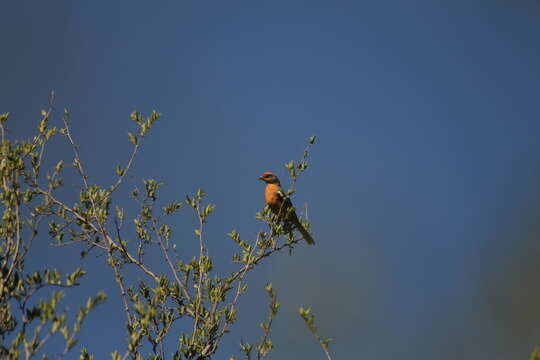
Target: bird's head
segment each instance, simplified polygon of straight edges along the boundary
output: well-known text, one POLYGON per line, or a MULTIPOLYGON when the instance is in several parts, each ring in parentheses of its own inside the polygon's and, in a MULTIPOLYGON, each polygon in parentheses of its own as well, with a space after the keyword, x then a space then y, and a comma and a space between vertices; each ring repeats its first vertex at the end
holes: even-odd
POLYGON ((277 176, 271 172, 264 172, 259 178, 259 180, 261 180, 268 184, 280 184, 279 180, 277 176))

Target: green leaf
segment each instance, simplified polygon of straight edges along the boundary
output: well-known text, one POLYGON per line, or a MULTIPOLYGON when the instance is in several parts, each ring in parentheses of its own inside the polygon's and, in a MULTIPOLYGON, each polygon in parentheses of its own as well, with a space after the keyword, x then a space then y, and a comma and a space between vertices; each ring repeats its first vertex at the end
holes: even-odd
POLYGON ((69 336, 67 327, 65 326, 60 329, 60 333, 63 335, 64 339, 66 339, 67 340, 69 336))
POLYGON ((272 297, 274 293, 273 291, 273 287, 272 283, 268 283, 265 287, 266 292, 267 290, 268 295, 272 297))
POLYGON ((128 137, 130 141, 133 145, 137 145, 138 141, 137 137, 130 132, 128 132, 128 137))
POLYGON ((199 201, 203 199, 201 198, 203 198, 205 194, 203 189, 199 188, 197 191, 197 198, 199 201))
POLYGON ((175 212, 179 209, 180 209, 183 204, 184 203, 176 201, 164 207, 163 208, 163 212, 167 215, 171 214, 171 213, 175 212))
POLYGON ((322 340, 321 341, 321 345, 326 348, 328 348, 330 342, 334 340, 331 338, 327 338, 322 340))
POLYGON ((137 111, 133 111, 130 115, 130 118, 134 121, 138 123, 139 125, 143 122, 145 121, 143 119, 137 111))
POLYGON ((81 350, 81 354, 80 355, 79 360, 93 360, 94 358, 94 356, 89 354, 87 349, 86 348, 82 348, 81 350))
POLYGON ((82 268, 77 268, 74 272, 67 277, 66 284, 67 286, 71 286, 80 285, 77 282, 78 279, 86 274, 86 271, 81 269, 82 268))
POLYGON ((64 160, 60 160, 55 167, 55 172, 58 173, 62 170, 64 162, 62 161, 64 160))

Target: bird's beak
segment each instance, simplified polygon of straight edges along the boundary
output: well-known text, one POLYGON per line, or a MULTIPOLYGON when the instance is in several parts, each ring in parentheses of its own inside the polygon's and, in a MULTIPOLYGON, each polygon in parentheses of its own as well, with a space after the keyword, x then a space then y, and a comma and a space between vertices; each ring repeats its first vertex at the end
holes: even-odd
POLYGON ((261 176, 258 177, 259 180, 263 180, 263 177, 261 176))

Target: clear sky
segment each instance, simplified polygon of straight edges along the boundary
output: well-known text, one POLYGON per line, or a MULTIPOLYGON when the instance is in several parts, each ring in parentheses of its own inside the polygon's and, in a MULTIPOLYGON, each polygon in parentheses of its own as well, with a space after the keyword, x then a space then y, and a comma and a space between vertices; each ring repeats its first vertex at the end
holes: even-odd
MULTIPOLYGON (((534 0, 492 1, 108 1, 7 1, 0 4, 0 112, 11 112, 11 134, 29 137, 51 90, 56 91, 57 116, 65 106, 72 111, 74 130, 93 182, 108 185, 117 165, 124 163, 130 149, 125 132, 134 130, 128 114, 135 109, 145 114, 155 109, 163 114, 145 145, 127 186, 131 187, 152 176, 165 184, 164 199, 180 199, 202 186, 217 209, 209 225, 211 254, 231 254, 235 246, 224 235, 235 227, 247 239, 261 229, 253 214, 262 207, 262 184, 256 180, 259 174, 270 169, 287 180, 284 163, 300 156, 309 135, 317 136, 309 168, 300 181, 294 201, 301 209, 307 203, 317 246, 300 248, 293 258, 284 254, 256 270, 237 325, 219 356, 236 354, 241 334, 247 341, 257 341, 266 306, 262 288, 266 281, 273 281, 283 306, 274 328, 275 359, 324 358, 320 350, 297 315, 297 307, 312 305, 322 334, 335 339, 331 347, 336 359, 525 359, 540 341, 540 224, 540 116, 540 4, 534 0)), ((84 328, 82 342, 100 359, 125 346, 124 323, 111 275, 103 257, 83 260, 81 265, 94 270, 70 299, 82 298, 103 287, 111 299, 94 313, 84 328)), ((44 236, 31 266, 60 261, 59 267, 70 271, 81 264, 76 249, 50 249, 44 236)), ((178 217, 178 244, 194 242, 188 211, 178 217)), ((69 148, 54 144, 48 158, 70 158, 69 148)), ((66 179, 67 191, 77 191, 81 183, 74 177, 66 179)))

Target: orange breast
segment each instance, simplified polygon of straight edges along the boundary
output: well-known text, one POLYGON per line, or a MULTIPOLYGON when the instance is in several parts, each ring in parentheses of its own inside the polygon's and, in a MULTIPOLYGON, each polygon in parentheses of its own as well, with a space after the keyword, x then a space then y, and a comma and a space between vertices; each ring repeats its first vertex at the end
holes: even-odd
POLYGON ((273 212, 278 212, 281 206, 282 199, 280 195, 277 194, 281 190, 280 186, 273 184, 267 184, 266 188, 265 189, 265 200, 266 202, 270 207, 273 212))

